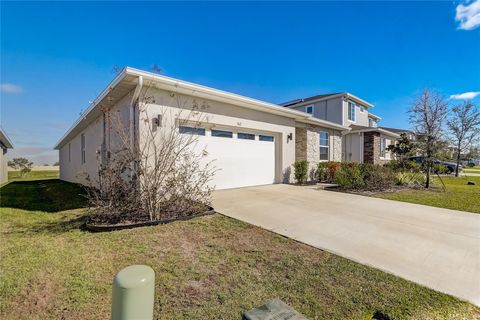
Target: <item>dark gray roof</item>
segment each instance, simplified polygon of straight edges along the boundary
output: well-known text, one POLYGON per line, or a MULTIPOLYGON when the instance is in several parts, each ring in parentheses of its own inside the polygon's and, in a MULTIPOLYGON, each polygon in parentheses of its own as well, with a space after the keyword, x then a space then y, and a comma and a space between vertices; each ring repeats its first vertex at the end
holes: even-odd
POLYGON ((314 100, 323 98, 340 94, 341 93, 331 93, 329 94, 325 94, 317 95, 305 98, 301 98, 278 104, 285 107, 287 107, 298 103, 311 101, 314 100))

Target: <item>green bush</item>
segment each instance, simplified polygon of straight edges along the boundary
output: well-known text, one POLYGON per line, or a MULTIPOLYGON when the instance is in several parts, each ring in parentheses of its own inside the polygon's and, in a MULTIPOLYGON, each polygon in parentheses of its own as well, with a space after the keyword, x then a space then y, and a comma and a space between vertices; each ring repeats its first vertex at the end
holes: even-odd
POLYGON ((339 168, 336 172, 335 177, 335 181, 337 185, 338 183, 339 188, 346 190, 359 190, 364 188, 365 184, 361 169, 359 165, 355 163, 342 163, 339 168))
POLYGON ((432 168, 432 172, 436 173, 437 174, 446 174, 451 172, 449 170, 445 165, 441 164, 433 164, 432 168))
POLYGON ((308 173, 308 161, 304 160, 300 160, 302 161, 297 161, 293 163, 294 171, 294 177, 297 183, 302 184, 306 182, 308 173))
POLYGON ((421 170, 421 165, 417 163, 414 161, 404 161, 392 160, 383 165, 385 166, 384 167, 388 168, 394 171, 395 172, 420 172, 421 170))
POLYGON ((328 162, 321 162, 318 164, 317 171, 317 180, 320 182, 332 183, 335 182, 335 175, 338 170, 340 167, 341 163, 339 162, 330 161, 328 162))
POLYGON ((409 172, 397 172, 395 176, 395 183, 398 185, 412 187, 419 187, 424 185, 425 183, 425 175, 421 173, 409 172))
POLYGON ((361 164, 360 167, 362 174, 364 182, 364 189, 371 191, 379 191, 384 190, 390 188, 394 185, 396 181, 394 172, 391 168, 379 165, 369 164, 361 164))

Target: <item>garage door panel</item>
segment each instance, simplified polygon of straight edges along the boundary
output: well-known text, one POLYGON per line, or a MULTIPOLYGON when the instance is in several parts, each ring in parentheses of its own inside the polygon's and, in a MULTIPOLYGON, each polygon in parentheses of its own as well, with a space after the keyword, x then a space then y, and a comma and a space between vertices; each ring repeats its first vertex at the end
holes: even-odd
POLYGON ((197 150, 206 150, 207 154, 203 160, 205 163, 214 160, 213 164, 217 170, 212 180, 211 184, 216 186, 217 189, 224 189, 267 184, 271 184, 275 182, 275 143, 268 141, 258 141, 258 136, 253 140, 239 139, 234 136, 233 138, 213 137, 208 135, 199 137, 196 147, 197 150))

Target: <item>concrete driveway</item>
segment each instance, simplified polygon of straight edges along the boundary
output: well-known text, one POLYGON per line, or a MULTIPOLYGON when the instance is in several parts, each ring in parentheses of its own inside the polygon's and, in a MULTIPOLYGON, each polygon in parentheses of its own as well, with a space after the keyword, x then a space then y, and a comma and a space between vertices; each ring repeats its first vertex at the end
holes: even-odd
POLYGON ((275 185, 215 191, 213 204, 216 210, 224 215, 244 221, 364 264, 375 267, 439 291, 447 293, 480 305, 480 214, 476 214, 393 201, 321 190, 311 187, 301 187, 279 184, 275 185))

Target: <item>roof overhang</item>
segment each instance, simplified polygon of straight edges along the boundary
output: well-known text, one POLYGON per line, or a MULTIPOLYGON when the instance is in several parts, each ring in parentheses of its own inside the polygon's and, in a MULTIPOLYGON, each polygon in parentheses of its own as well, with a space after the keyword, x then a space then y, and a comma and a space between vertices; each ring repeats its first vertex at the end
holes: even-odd
POLYGON ((0 128, 0 140, 1 144, 7 148, 7 149, 11 149, 13 148, 13 144, 9 137, 7 135, 1 127, 0 128))
POLYGON ((349 132, 351 133, 370 132, 378 132, 385 135, 396 138, 400 138, 400 135, 396 133, 390 131, 377 127, 368 127, 370 128, 360 129, 354 129, 349 132))
POLYGON ((117 75, 73 125, 57 143, 55 149, 62 147, 65 143, 78 134, 83 130, 102 113, 102 107, 112 106, 136 87, 139 78, 143 77, 143 85, 182 94, 189 95, 215 101, 227 103, 249 109, 255 110, 286 117, 302 122, 308 121, 325 127, 343 130, 349 130, 348 128, 331 122, 314 118, 311 114, 282 107, 278 105, 250 98, 220 90, 184 81, 128 67, 126 67, 117 75))
POLYGON ((376 120, 380 121, 381 119, 382 118, 372 113, 368 112, 368 117, 369 117, 376 120))
POLYGON ((325 97, 321 97, 317 99, 308 100, 300 99, 300 102, 296 104, 289 105, 285 108, 295 108, 301 106, 309 105, 313 104, 317 102, 334 99, 341 97, 345 100, 350 100, 354 102, 362 105, 368 108, 370 108, 374 107, 374 105, 369 103, 366 101, 354 95, 347 92, 342 92, 344 93, 333 94, 335 95, 330 95, 325 97))

